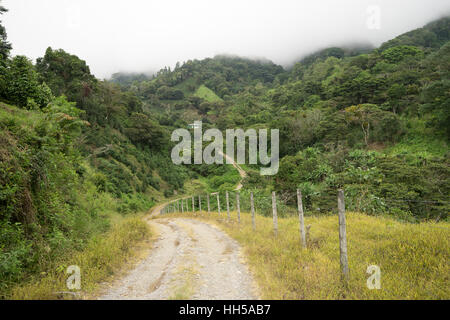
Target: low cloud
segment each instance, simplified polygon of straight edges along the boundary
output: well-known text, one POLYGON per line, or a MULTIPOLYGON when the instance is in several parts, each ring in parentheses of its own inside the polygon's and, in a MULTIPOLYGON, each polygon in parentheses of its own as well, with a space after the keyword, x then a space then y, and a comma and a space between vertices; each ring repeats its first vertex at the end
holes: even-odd
POLYGON ((186 1, 178 0, 150 1, 130 0, 126 1, 110 0, 5 0, 1 3, 10 10, 2 19, 13 47, 13 54, 23 54, 35 59, 43 55, 47 47, 61 48, 86 60, 97 77, 105 78, 118 71, 146 72, 191 59, 199 59, 225 53, 251 57, 263 57, 285 66, 316 50, 332 46, 361 44, 376 46, 400 34, 422 26, 432 20, 450 14, 450 2, 446 0, 429 0, 425 6, 423 0, 353 0, 336 0, 309 1, 287 0, 282 1, 270 0, 248 1, 236 0, 220 1, 204 0, 186 1))

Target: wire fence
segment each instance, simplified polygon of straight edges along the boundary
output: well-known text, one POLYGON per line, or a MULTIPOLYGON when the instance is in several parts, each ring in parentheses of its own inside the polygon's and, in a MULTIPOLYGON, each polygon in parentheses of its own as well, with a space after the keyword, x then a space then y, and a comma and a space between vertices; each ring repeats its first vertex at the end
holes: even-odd
MULTIPOLYGON (((304 219, 305 200, 301 191, 296 189, 294 200, 291 193, 281 192, 277 193, 273 191, 270 195, 257 193, 250 191, 223 191, 207 194, 201 194, 180 199, 175 200, 163 207, 160 212, 161 214, 182 212, 191 212, 195 215, 198 214, 217 212, 221 218, 227 221, 233 220, 241 223, 241 212, 251 212, 253 229, 256 230, 255 217, 257 214, 265 216, 273 216, 273 234, 278 237, 278 218, 289 216, 298 215, 300 237, 303 248, 308 248, 308 235, 310 226, 305 226, 304 219), (238 215, 232 217, 232 213, 238 215), (295 206, 291 204, 295 202, 295 206)), ((339 242, 341 274, 343 281, 347 281, 349 277, 349 272, 347 252, 346 211, 347 200, 344 196, 344 191, 340 189, 334 192, 334 202, 335 208, 331 212, 337 212, 338 216, 339 232, 339 242)), ((410 199, 383 199, 387 201, 402 201, 405 203, 442 203, 446 204, 449 202, 440 200, 434 201, 430 200, 410 199)), ((444 229, 450 232, 450 228, 442 226, 429 226, 444 229)))
MULTIPOLYGON (((300 214, 300 210, 302 215, 335 214, 339 211, 336 202, 336 191, 326 190, 329 192, 318 194, 309 194, 305 197, 299 189, 294 192, 281 191, 271 194, 263 193, 256 191, 242 190, 240 191, 220 191, 208 194, 199 194, 176 200, 169 204, 161 210, 160 214, 176 212, 191 212, 195 214, 201 212, 217 212, 223 217, 236 219, 230 214, 237 212, 237 218, 240 223, 240 212, 250 212, 255 215, 260 215, 268 217, 274 216, 274 210, 276 210, 276 218, 282 218, 296 216, 300 214), (322 208, 311 206, 312 203, 317 204, 322 202, 322 208), (321 202, 318 201, 319 196, 321 202)), ((404 204, 407 209, 412 205, 423 205, 427 206, 431 204, 441 206, 442 212, 435 221, 447 219, 450 201, 443 200, 397 199, 385 198, 383 199, 378 199, 382 204, 395 203, 398 209, 398 203, 404 204)), ((355 197, 349 197, 346 195, 346 210, 365 212, 360 209, 362 200, 355 197)), ((429 226, 433 227, 450 230, 450 229, 442 226, 429 226)), ((377 214, 373 210, 367 213, 377 214)))
MULTIPOLYGON (((353 194, 349 192, 351 194, 346 194, 346 204, 347 210, 375 215, 379 214, 390 213, 400 219, 412 222, 418 219, 416 217, 417 212, 420 212, 420 218, 434 219, 435 221, 446 220, 450 211, 450 201, 442 199, 429 200, 417 199, 404 199, 384 198, 363 194, 353 194)), ((209 211, 217 211, 226 212, 228 207, 230 211, 236 211, 237 207, 237 195, 239 195, 239 205, 241 210, 245 212, 250 212, 251 208, 250 194, 252 194, 254 201, 254 207, 257 214, 268 217, 272 215, 272 201, 271 194, 258 191, 222 191, 209 194, 200 194, 183 198, 185 208, 195 212, 200 209, 208 211, 208 197, 209 199, 209 211), (225 200, 228 193, 228 201, 225 200)), ((302 202, 306 215, 333 214, 337 213, 336 200, 336 190, 329 189, 318 193, 309 193, 302 195, 302 202)), ((296 216, 298 210, 297 205, 297 195, 296 191, 277 191, 276 203, 280 217, 296 216)), ((179 210, 181 213, 181 203, 179 210)))

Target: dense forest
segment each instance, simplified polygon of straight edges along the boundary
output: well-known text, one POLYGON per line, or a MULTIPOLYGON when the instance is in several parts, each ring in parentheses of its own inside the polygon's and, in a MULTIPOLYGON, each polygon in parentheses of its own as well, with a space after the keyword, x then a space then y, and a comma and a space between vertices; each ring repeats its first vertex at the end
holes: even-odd
MULTIPOLYGON (((336 188, 345 187, 349 209, 374 215, 388 215, 411 222, 432 219, 436 221, 448 219, 450 186, 449 138, 450 134, 450 18, 443 18, 387 42, 375 49, 327 48, 304 58, 288 69, 268 61, 225 55, 179 63, 172 69, 167 67, 155 73, 130 74, 115 73, 110 81, 100 81, 94 77, 85 61, 63 50, 48 48, 35 63, 24 56, 12 56, 5 29, 0 23, 0 267, 1 291, 31 273, 40 272, 46 263, 69 248, 83 248, 89 238, 108 229, 111 211, 125 214, 146 210, 162 199, 186 192, 186 184, 197 179, 203 188, 212 191, 232 189, 240 178, 232 166, 174 165, 170 159, 170 134, 176 128, 186 128, 194 120, 202 120, 205 128, 280 128, 280 172, 274 177, 261 177, 257 166, 244 165, 250 176, 244 181, 244 191, 265 194, 273 190, 279 192, 286 206, 294 205, 295 189, 300 188, 304 194, 307 214, 327 214, 334 210, 336 188)), ((7 10, 0 6, 0 14, 7 10)))

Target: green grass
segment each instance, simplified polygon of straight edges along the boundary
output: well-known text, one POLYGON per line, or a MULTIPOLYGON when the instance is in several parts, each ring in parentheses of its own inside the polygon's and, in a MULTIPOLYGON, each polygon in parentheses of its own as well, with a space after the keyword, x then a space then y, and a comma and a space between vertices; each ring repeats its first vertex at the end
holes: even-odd
MULTIPOLYGON (((450 223, 430 223, 408 224, 384 217, 375 217, 357 213, 347 213, 347 232, 350 275, 348 282, 345 286, 340 278, 338 216, 306 217, 306 225, 311 225, 307 250, 301 247, 297 217, 279 219, 279 237, 274 237, 272 218, 256 215, 256 232, 252 231, 250 215, 243 212, 241 225, 236 224, 236 212, 232 212, 233 222, 218 221, 218 213, 212 213, 208 218, 205 212, 202 219, 216 224, 239 242, 243 246, 247 262, 258 284, 262 299, 429 299, 450 299, 449 263, 450 251, 450 223), (366 283, 369 276, 366 272, 369 265, 378 265, 381 269, 381 290, 368 290, 366 283)), ((184 216, 192 216, 188 212, 184 216)), ((171 216, 182 216, 175 214, 171 216)))
POLYGON ((187 181, 184 185, 184 194, 188 195, 200 193, 204 193, 204 191, 207 187, 207 183, 206 178, 201 177, 198 179, 194 179, 187 181))
POLYGON ((219 102, 223 101, 220 97, 215 94, 214 91, 213 91, 205 86, 206 85, 201 85, 197 90, 194 95, 207 101, 213 103, 215 102, 219 102))

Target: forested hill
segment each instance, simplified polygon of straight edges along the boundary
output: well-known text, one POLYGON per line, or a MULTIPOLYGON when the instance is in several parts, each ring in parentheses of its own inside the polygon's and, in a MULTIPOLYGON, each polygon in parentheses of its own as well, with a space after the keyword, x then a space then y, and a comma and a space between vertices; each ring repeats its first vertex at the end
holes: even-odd
MULTIPOLYGON (((172 69, 166 68, 150 79, 128 83, 125 87, 142 99, 144 109, 157 117, 160 124, 172 128, 183 127, 195 120, 203 120, 205 127, 232 128, 251 128, 268 127, 281 129, 280 149, 282 158, 280 172, 274 179, 262 178, 251 167, 246 187, 266 192, 271 189, 288 193, 286 199, 292 198, 291 192, 300 186, 307 195, 307 207, 316 212, 326 212, 332 208, 336 188, 345 185, 353 209, 370 213, 389 213, 407 220, 424 219, 446 219, 448 210, 449 178, 448 145, 450 134, 449 92, 450 18, 443 18, 384 43, 380 48, 368 49, 328 48, 307 56, 287 71, 269 61, 257 61, 229 56, 218 56, 210 59, 189 61, 172 69)), ((212 189, 230 188, 235 181, 231 178, 217 178, 217 170, 203 165, 191 168, 204 177, 212 189)))
MULTIPOLYGON (((370 214, 388 214, 396 218, 413 222, 425 219, 448 220, 450 185, 448 140, 450 136, 450 67, 449 18, 445 18, 385 43, 379 48, 363 53, 337 48, 326 49, 305 58, 288 70, 271 62, 224 55, 177 64, 174 69, 164 68, 154 75, 115 75, 112 81, 100 81, 94 77, 85 61, 62 50, 48 48, 34 65, 26 56, 11 56, 5 28, 0 24, 0 277, 0 296, 8 286, 42 270, 68 250, 84 248, 91 237, 106 231, 114 215, 146 210, 157 202, 180 193, 190 193, 194 188, 214 191, 231 189, 239 180, 239 174, 230 166, 175 166, 170 159, 172 129, 184 128, 194 120, 203 120, 205 127, 232 128, 280 128, 280 172, 275 177, 260 177, 258 167, 244 166, 249 175, 242 190, 265 194, 272 190, 279 191, 286 206, 292 205, 294 189, 302 188, 308 213, 328 214, 334 207, 336 188, 345 186, 349 209, 370 214)), ((0 6, 1 15, 7 11, 0 6)))

